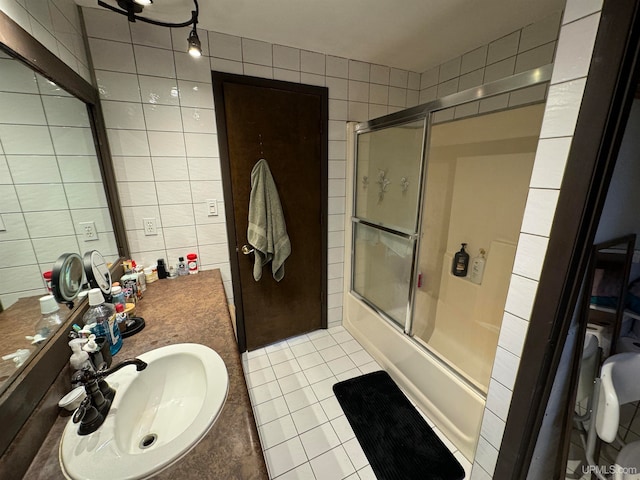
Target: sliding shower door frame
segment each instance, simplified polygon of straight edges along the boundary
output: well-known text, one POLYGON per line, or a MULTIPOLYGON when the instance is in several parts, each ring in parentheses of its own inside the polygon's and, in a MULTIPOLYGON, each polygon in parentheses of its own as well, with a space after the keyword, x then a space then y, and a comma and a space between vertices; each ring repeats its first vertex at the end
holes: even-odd
MULTIPOLYGON (((457 372, 450 364, 413 336, 413 318, 418 277, 418 258, 422 237, 423 208, 428 160, 427 156, 434 113, 445 109, 523 89, 550 81, 553 65, 549 64, 544 66, 437 99, 433 101, 413 107, 365 122, 358 123, 355 128, 354 156, 355 162, 352 188, 354 193, 351 207, 353 214, 351 218, 351 273, 350 292, 353 296, 373 310, 394 328, 408 336, 419 348, 435 358, 444 366, 481 395, 486 396, 484 392, 457 372), (359 135, 402 125, 420 120, 424 121, 424 128, 422 145, 416 220, 414 231, 394 227, 356 217, 358 173, 358 139, 359 135), (356 252, 355 224, 361 224, 409 239, 413 240, 413 251, 405 323, 402 327, 383 310, 354 290, 356 252)), ((492 113, 513 108, 507 107, 503 109, 497 109, 485 113, 492 113)), ((527 105, 522 103, 519 108, 527 105)))

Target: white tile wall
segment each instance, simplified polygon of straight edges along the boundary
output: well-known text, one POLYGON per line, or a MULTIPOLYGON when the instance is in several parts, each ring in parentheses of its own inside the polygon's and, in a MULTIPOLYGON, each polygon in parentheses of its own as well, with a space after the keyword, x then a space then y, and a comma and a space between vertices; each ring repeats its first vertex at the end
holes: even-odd
POLYGON ((0 9, 11 18, 55 55, 63 61, 86 80, 91 81, 88 61, 83 39, 81 23, 78 8, 73 0, 0 0, 0 9))
MULTIPOLYGON (((419 103, 424 103, 486 83, 508 77, 514 74, 539 67, 553 62, 560 25, 560 14, 557 13, 467 53, 426 71, 421 74, 419 103)), ((434 121, 446 121, 475 113, 502 109, 512 105, 542 101, 547 93, 545 89, 529 91, 527 95, 517 92, 483 100, 477 108, 475 104, 465 108, 463 112, 457 114, 453 111, 443 111, 436 115, 434 121)))
MULTIPOLYGON (((582 98, 600 15, 601 1, 568 0, 559 36, 555 61, 540 138, 536 155, 514 268, 488 394, 481 432, 471 476, 473 480, 491 478, 494 471, 515 379, 520 363, 520 358, 547 246, 565 166, 582 98)), ((542 48, 555 41, 560 16, 554 16, 522 29, 516 63, 534 61, 534 57, 546 59, 549 53, 542 48)))
POLYGON ((199 254, 203 268, 222 268, 227 294, 232 299, 219 157, 210 71, 215 70, 324 86, 329 88, 329 158, 329 261, 331 272, 328 316, 332 325, 340 325, 342 317, 341 295, 344 234, 344 214, 346 162, 346 120, 361 121, 416 105, 419 99, 420 77, 418 73, 323 54, 215 32, 199 32, 203 44, 208 43, 204 56, 196 61, 184 53, 188 31, 173 29, 171 39, 153 27, 138 29, 131 23, 128 27, 115 15, 103 9, 84 9, 90 46, 100 90, 128 236, 134 257, 146 265, 164 256, 173 265, 179 256, 193 250, 199 254), (156 217, 159 224, 158 236, 142 235, 142 218, 156 217), (220 216, 207 217, 205 201, 212 198, 218 200, 220 216))

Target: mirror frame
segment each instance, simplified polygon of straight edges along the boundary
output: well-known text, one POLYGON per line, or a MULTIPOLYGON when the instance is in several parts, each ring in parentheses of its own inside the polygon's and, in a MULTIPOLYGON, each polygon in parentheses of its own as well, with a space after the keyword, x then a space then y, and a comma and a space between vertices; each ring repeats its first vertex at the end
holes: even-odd
MULTIPOLYGON (((54 82, 86 105, 110 214, 120 258, 129 258, 130 252, 122 216, 115 177, 98 90, 47 49, 25 30, 0 10, 0 49, 44 77, 54 82)), ((29 418, 68 361, 69 353, 67 332, 71 325, 79 320, 87 307, 87 302, 82 302, 74 311, 58 331, 25 365, 23 369, 5 389, 0 396, 0 423, 3 427, 0 431, 0 455, 4 454, 17 434, 29 418)), ((121 262, 117 262, 112 274, 116 279, 122 274, 121 262)), ((41 444, 34 439, 30 439, 36 451, 41 444)), ((49 415, 51 425, 56 416, 49 415)))

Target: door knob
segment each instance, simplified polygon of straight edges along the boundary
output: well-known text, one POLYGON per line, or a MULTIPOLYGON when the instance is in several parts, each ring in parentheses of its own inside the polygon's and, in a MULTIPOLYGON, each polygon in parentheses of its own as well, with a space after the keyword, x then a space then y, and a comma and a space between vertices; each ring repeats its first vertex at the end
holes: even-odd
POLYGON ((244 255, 248 255, 253 252, 254 252, 254 249, 250 247, 251 246, 245 244, 241 247, 241 251, 244 255))

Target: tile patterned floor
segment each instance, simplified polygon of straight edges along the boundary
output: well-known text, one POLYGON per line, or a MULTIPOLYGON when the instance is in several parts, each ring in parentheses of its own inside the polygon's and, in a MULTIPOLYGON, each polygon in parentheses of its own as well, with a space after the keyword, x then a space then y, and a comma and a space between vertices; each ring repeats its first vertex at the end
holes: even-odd
MULTIPOLYGON (((246 380, 270 478, 281 480, 367 480, 376 478, 332 390, 334 383, 382 368, 342 326, 303 335, 244 354, 243 359, 246 380)), ((438 429, 433 428, 465 469, 467 479, 470 475, 471 465, 454 446, 438 429)), ((434 424, 423 414, 430 426, 434 424)))

